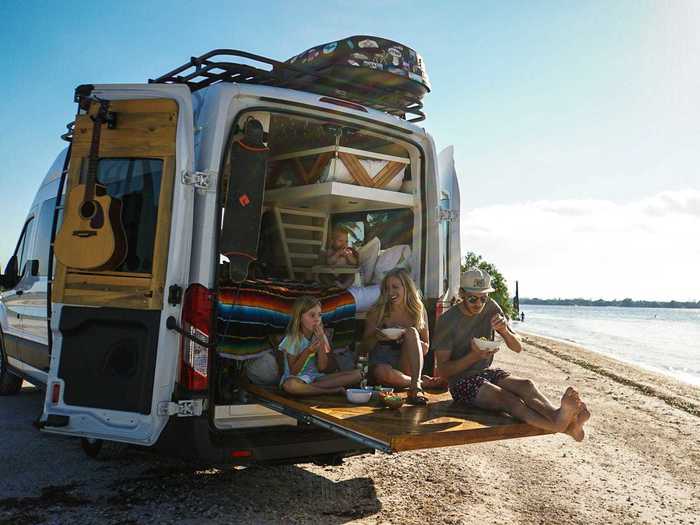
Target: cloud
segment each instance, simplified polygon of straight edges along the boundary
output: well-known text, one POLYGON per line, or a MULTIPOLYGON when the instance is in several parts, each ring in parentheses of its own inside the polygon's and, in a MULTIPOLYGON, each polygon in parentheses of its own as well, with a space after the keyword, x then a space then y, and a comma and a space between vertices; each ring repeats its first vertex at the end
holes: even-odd
POLYGON ((700 300, 700 280, 698 273, 700 258, 700 245, 695 239, 700 228, 700 190, 663 192, 640 200, 626 203, 598 200, 544 200, 463 210, 461 219, 462 251, 475 251, 496 265, 514 287, 514 280, 519 280, 522 294, 526 296, 554 297, 625 298, 667 300, 700 300))

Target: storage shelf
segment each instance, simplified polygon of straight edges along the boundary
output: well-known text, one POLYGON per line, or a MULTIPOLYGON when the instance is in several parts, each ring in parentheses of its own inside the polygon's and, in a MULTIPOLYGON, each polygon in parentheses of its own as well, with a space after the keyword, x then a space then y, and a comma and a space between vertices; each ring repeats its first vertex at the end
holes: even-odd
POLYGON ((325 182, 327 183, 314 184, 269 190, 265 192, 265 206, 289 207, 318 210, 330 213, 381 210, 387 209, 410 208, 414 206, 414 195, 405 193, 337 182, 325 182))
POLYGON ((324 147, 309 149, 273 156, 268 160, 275 161, 286 160, 290 159, 323 154, 324 153, 348 153, 363 158, 369 158, 379 160, 383 160, 391 162, 396 162, 407 165, 410 164, 410 159, 406 157, 402 157, 372 152, 370 151, 341 146, 332 145, 324 147))

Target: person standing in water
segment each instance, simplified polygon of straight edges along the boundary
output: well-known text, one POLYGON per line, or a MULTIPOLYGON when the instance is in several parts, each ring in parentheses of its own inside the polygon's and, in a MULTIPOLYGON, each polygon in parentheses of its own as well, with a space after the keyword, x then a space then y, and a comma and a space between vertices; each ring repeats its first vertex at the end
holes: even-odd
POLYGON ((448 379, 450 392, 454 400, 483 409, 506 412, 534 426, 552 432, 564 432, 580 442, 585 436, 583 427, 591 415, 573 387, 568 387, 561 399, 559 408, 554 406, 530 379, 512 376, 505 370, 491 367, 495 351, 481 350, 474 340, 481 338, 493 339, 493 334, 498 332, 509 349, 517 353, 523 351, 520 339, 511 329, 500 307, 487 295, 493 291, 488 273, 478 270, 469 270, 461 275, 459 293, 461 301, 438 319, 434 342, 439 375, 448 379))

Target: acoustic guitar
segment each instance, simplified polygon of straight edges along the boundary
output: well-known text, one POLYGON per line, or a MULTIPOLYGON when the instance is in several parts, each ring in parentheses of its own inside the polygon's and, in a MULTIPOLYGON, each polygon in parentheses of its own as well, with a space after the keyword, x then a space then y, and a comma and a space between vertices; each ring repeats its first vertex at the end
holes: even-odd
POLYGON ((127 254, 126 234, 122 222, 122 203, 120 199, 108 196, 105 187, 97 183, 97 175, 99 159, 99 148, 102 125, 107 122, 114 122, 115 115, 109 111, 109 101, 100 100, 97 114, 90 117, 93 121, 93 129, 86 176, 84 184, 79 184, 70 190, 66 202, 62 226, 55 239, 54 250, 57 259, 67 267, 86 270, 113 270, 123 263, 127 254))

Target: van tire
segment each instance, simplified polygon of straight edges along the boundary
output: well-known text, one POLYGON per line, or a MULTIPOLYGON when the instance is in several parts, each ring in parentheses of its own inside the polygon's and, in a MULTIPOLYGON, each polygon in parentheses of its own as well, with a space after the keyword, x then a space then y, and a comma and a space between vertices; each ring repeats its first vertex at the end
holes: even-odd
POLYGON ((124 455, 128 445, 123 443, 90 438, 81 438, 81 447, 88 457, 98 460, 111 460, 120 458, 124 455))
POLYGON ((21 390, 23 380, 22 378, 13 374, 7 369, 4 350, 0 333, 0 396, 17 395, 21 390))

